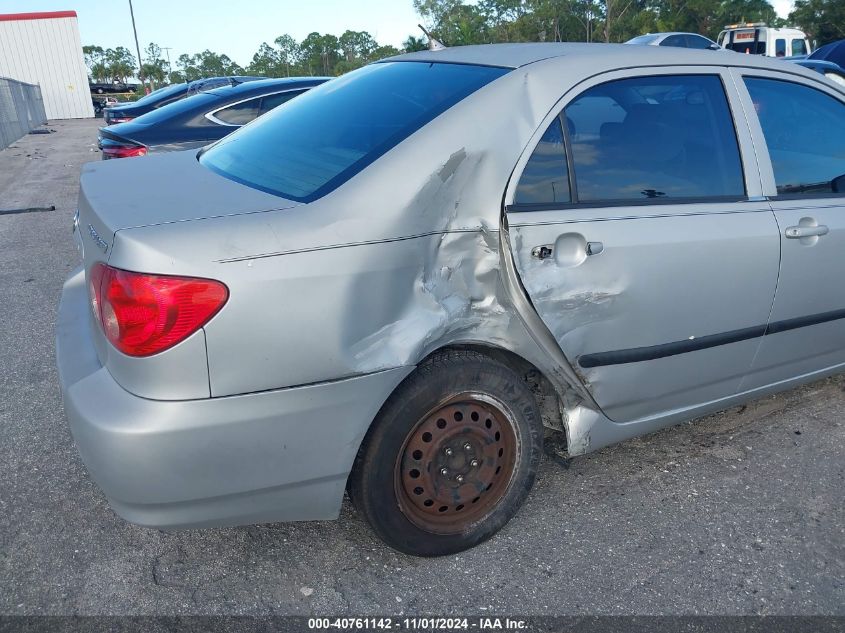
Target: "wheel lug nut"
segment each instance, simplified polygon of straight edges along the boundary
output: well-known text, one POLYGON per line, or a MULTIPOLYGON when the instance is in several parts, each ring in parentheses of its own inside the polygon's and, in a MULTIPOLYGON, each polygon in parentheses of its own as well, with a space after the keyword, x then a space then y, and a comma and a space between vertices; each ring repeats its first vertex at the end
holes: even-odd
POLYGON ((468 451, 472 449, 472 447, 470 443, 468 442, 466 442, 463 447, 466 451, 468 451))
POLYGON ((444 452, 447 456, 451 456, 453 453, 452 449, 448 447, 446 448, 445 448, 444 452))
POLYGON ((463 475, 460 475, 460 474, 456 476, 455 479, 458 483, 462 483, 464 479, 463 475))
POLYGON ((447 476, 449 471, 448 470, 447 468, 443 467, 442 469, 441 467, 440 474, 443 476, 447 476))
POLYGON ((479 465, 479 461, 476 459, 474 459, 470 461, 470 465, 473 467, 477 467, 479 465))

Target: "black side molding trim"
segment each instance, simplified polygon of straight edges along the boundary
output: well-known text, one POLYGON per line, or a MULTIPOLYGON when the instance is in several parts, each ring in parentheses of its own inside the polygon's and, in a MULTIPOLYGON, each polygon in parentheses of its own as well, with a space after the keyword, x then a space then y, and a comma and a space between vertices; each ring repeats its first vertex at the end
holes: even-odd
POLYGON ((833 311, 773 322, 768 325, 755 326, 701 337, 651 346, 581 355, 577 363, 583 368, 588 368, 624 364, 658 359, 733 343, 837 320, 845 319, 845 309, 833 311))

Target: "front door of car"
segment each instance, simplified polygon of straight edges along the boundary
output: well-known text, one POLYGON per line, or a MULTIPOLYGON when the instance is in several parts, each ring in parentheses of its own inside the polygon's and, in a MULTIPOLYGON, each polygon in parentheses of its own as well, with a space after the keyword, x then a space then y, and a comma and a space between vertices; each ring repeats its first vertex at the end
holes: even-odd
POLYGON ((753 367, 741 389, 746 390, 845 365, 845 170, 845 95, 824 81, 755 70, 736 72, 738 86, 747 88, 748 93, 741 92, 759 154, 764 192, 768 197, 780 229, 781 249, 780 277, 769 324, 753 367))
POLYGON ((751 366, 769 315, 777 281, 779 253, 778 227, 763 197, 749 132, 741 116, 734 122, 730 103, 739 112, 736 89, 724 70, 687 67, 643 70, 643 77, 620 72, 598 77, 573 89, 543 124, 517 166, 506 194, 508 234, 516 268, 532 304, 603 411, 616 422, 626 422, 715 401, 734 394, 751 366))

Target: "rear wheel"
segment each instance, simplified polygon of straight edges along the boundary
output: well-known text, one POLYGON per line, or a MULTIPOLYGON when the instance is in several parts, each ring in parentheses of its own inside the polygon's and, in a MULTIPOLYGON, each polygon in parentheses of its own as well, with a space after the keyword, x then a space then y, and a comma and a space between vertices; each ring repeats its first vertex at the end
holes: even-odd
POLYGON ((430 357, 399 387, 381 410, 358 454, 350 482, 351 499, 377 533, 389 545, 405 553, 426 556, 449 554, 467 549, 489 538, 517 512, 532 486, 542 450, 542 427, 536 403, 527 385, 514 370, 477 352, 452 350, 430 357))

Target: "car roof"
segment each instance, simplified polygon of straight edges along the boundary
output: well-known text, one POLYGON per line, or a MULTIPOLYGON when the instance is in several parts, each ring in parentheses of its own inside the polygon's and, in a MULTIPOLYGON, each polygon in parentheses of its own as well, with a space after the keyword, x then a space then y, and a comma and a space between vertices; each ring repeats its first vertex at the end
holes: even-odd
POLYGON ((653 33, 648 33, 648 35, 664 36, 675 35, 691 35, 705 38, 706 39, 711 39, 707 37, 696 33, 688 32, 657 32, 653 33))
POLYGON ((293 77, 289 78, 284 78, 262 79, 249 81, 237 84, 233 86, 223 86, 206 91, 200 94, 208 94, 218 96, 222 98, 228 98, 241 95, 247 96, 254 93, 263 93, 275 89, 280 89, 310 86, 327 81, 329 77, 293 77))
POLYGON ((838 71, 843 73, 843 68, 834 62, 827 60, 803 58, 801 59, 788 60, 805 67, 822 68, 826 68, 838 71))
POLYGON ((391 57, 379 62, 408 61, 457 63, 492 66, 507 68, 522 68, 541 61, 573 62, 589 66, 591 61, 603 70, 616 68, 620 69, 640 66, 667 65, 697 65, 749 67, 776 70, 783 70, 782 61, 757 55, 722 55, 714 57, 713 51, 696 49, 597 43, 511 43, 450 47, 437 51, 422 51, 391 57))

